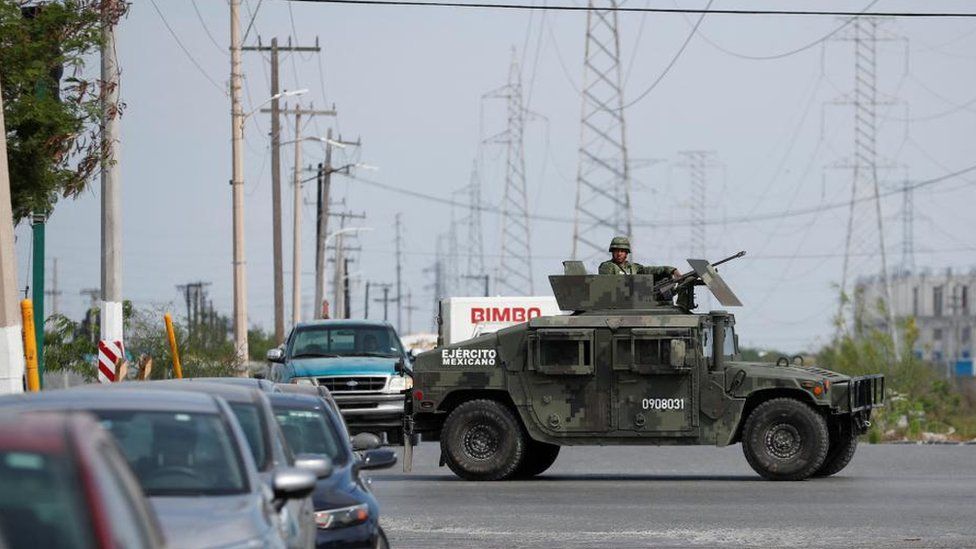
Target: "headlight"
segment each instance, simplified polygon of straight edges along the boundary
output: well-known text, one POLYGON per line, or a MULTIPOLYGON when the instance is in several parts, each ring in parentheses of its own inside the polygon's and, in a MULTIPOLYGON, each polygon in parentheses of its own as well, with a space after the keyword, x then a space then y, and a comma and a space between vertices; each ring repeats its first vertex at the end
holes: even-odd
POLYGON ((292 384, 303 385, 313 385, 311 386, 317 385, 317 381, 313 378, 299 377, 290 379, 292 384))
POLYGON ((331 510, 317 511, 314 514, 317 527, 321 529, 334 529, 351 526, 365 522, 369 519, 369 512, 368 505, 364 503, 358 505, 331 510))
POLYGON ((397 376, 390 379, 388 390, 390 392, 400 392, 413 388, 413 379, 409 376, 397 376))

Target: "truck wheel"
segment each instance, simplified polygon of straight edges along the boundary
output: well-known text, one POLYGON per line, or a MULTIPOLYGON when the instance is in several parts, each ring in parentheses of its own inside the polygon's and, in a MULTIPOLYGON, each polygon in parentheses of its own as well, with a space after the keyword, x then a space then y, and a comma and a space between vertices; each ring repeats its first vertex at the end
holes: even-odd
POLYGON ((558 456, 561 446, 529 440, 522 462, 519 466, 514 475, 515 478, 530 478, 538 475, 544 472, 552 466, 558 456))
POLYGON ((446 463, 455 474, 466 480, 499 480, 512 477, 526 452, 526 442, 522 427, 510 411, 502 404, 493 400, 480 399, 463 403, 451 412, 444 424, 441 436, 441 447, 446 463))
POLYGON ((829 447, 826 458, 823 464, 813 475, 815 477, 825 477, 833 475, 841 471, 849 464, 855 453, 858 442, 858 437, 850 425, 840 425, 835 432, 831 434, 829 447))
POLYGON ((769 480, 803 480, 814 474, 824 462, 828 451, 829 435, 826 422, 820 414, 803 402, 790 398, 776 398, 763 403, 753 410, 744 425, 742 442, 744 454, 751 467, 763 477, 769 480))

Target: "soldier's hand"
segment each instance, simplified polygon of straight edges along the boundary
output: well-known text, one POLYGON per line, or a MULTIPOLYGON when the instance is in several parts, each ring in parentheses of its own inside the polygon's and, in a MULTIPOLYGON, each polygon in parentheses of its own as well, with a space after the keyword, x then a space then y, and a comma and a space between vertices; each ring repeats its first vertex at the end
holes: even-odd
POLYGON ((671 275, 673 279, 677 279, 681 277, 682 276, 680 272, 676 267, 672 272, 671 275))

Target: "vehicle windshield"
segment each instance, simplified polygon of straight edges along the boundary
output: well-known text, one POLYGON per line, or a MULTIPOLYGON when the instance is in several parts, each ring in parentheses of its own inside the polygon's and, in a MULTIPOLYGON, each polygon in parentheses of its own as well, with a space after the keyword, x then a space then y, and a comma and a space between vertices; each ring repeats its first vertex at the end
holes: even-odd
POLYGON ((0 533, 0 545, 11 548, 42 547, 76 549, 91 547, 92 536, 90 525, 85 519, 89 514, 84 502, 81 483, 68 459, 62 455, 12 450, 0 450, 0 533))
POLYGON ((263 427, 262 429, 261 418, 257 405, 249 403, 240 403, 236 402, 229 404, 243 430, 256 465, 261 472, 266 470, 271 466, 263 427))
POLYGON ((308 453, 328 456, 335 465, 344 465, 349 457, 344 446, 340 442, 340 435, 336 430, 324 411, 311 409, 305 409, 280 406, 274 406, 274 414, 289 445, 295 454, 308 453))
POLYGON ((128 462, 148 496, 206 496, 245 493, 248 489, 239 452, 234 446, 228 426, 218 414, 202 413, 103 410, 95 412, 104 427, 116 438, 128 462))
MULTIPOLYGON (((736 352, 736 346, 734 330, 732 326, 726 326, 724 330, 723 355, 728 358, 732 358, 736 352)), ((711 330, 706 329, 702 331, 702 346, 703 356, 707 358, 712 358, 712 337, 711 330)))
POLYGON ((313 357, 358 356, 397 357, 401 356, 400 344, 394 332, 390 328, 381 326, 347 326, 341 327, 319 326, 308 326, 297 329, 291 345, 290 358, 313 357))

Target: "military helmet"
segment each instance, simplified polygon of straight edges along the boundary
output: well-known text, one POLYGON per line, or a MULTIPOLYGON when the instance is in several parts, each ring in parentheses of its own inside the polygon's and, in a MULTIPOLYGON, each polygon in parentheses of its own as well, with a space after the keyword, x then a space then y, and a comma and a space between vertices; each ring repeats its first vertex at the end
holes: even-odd
POLYGON ((611 252, 615 250, 622 250, 630 253, 630 242, 628 237, 622 236, 617 236, 612 239, 610 244, 609 251, 611 252))

